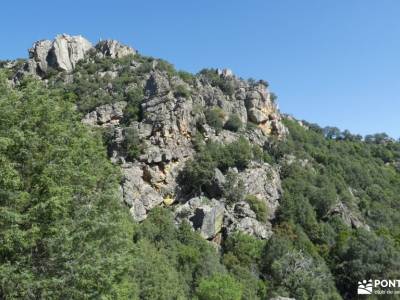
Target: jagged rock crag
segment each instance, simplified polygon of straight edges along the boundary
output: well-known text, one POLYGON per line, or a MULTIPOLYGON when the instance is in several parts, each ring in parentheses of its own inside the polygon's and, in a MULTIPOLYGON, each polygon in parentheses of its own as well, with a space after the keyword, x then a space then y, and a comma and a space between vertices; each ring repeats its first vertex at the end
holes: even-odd
MULTIPOLYGON (((152 68, 134 85, 143 89, 143 99, 141 99, 141 117, 139 121, 122 122, 128 102, 117 100, 113 103, 101 105, 90 111, 83 117, 82 122, 90 126, 111 128, 113 133, 110 152, 111 161, 120 165, 123 175, 121 186, 121 192, 124 203, 128 206, 134 219, 138 221, 144 220, 150 210, 159 205, 170 206, 175 211, 176 223, 188 220, 205 239, 216 240, 221 232, 227 234, 238 230, 265 239, 272 235, 271 222, 274 217, 281 195, 281 186, 278 168, 265 163, 252 163, 244 170, 232 170, 243 183, 245 194, 254 195, 266 204, 269 213, 267 221, 260 221, 247 202, 229 203, 222 197, 217 195, 210 200, 199 195, 190 199, 183 191, 177 179, 187 160, 192 158, 195 153, 193 138, 199 134, 206 140, 227 144, 244 137, 252 144, 264 147, 270 138, 284 139, 288 131, 282 122, 280 113, 266 85, 262 82, 251 82, 239 78, 229 70, 216 70, 214 76, 230 86, 229 94, 218 86, 214 85, 203 75, 196 75, 191 82, 185 81, 176 74, 170 74, 157 68, 158 61, 154 60, 152 68), (236 115, 243 124, 253 123, 251 128, 235 132, 223 129, 219 131, 207 124, 206 111, 216 108, 223 112, 222 120, 225 124, 232 115, 236 115), (138 142, 142 146, 140 155, 134 159, 128 157, 123 145, 130 130, 134 130, 138 136, 138 142), (177 90, 188 91, 179 94, 177 90)), ((129 68, 134 69, 140 67, 141 63, 135 60, 136 51, 115 41, 103 41, 94 46, 81 36, 60 35, 53 41, 39 41, 29 50, 30 58, 16 76, 17 80, 25 74, 33 74, 43 78, 52 70, 62 71, 72 76, 77 62, 93 54, 99 58, 106 57, 118 59, 128 55, 133 55, 129 68)), ((121 68, 115 68, 107 73, 110 78, 118 78, 121 68)), ((224 181, 224 174, 216 170, 220 180, 224 181)), ((111 82, 107 88, 113 90, 111 82)), ((99 73, 100 78, 106 76, 99 73)))
MULTIPOLYGON (((135 219, 143 220, 150 209, 162 203, 166 205, 174 204, 178 223, 184 219, 192 223, 194 228, 200 231, 201 235, 208 239, 214 239, 221 230, 228 233, 238 230, 263 238, 268 238, 272 233, 270 222, 263 223, 257 220, 247 203, 238 203, 233 206, 226 204, 225 199, 212 199, 204 203, 198 197, 188 200, 181 193, 181 188, 177 182, 178 175, 187 160, 193 157, 194 151, 192 139, 199 131, 207 139, 222 143, 230 143, 236 140, 242 135, 252 143, 262 147, 271 135, 281 138, 287 133, 281 122, 279 113, 275 105, 270 99, 268 90, 262 85, 252 86, 228 73, 235 86, 235 94, 228 96, 199 77, 192 87, 179 78, 168 79, 168 75, 154 70, 145 84, 146 95, 142 103, 143 120, 131 124, 139 133, 145 146, 145 150, 136 162, 128 162, 116 152, 113 156, 115 161, 121 161, 125 177, 123 188, 126 202, 131 208, 131 212, 135 219), (226 115, 226 119, 236 113, 245 124, 249 119, 259 127, 240 134, 226 130, 217 132, 203 121, 205 108, 220 107, 226 115), (173 92, 173 86, 183 86, 192 92, 190 97, 177 97, 173 92), (247 213, 237 213, 236 206, 247 206, 247 213), (141 176, 137 176, 133 180, 132 169, 136 170, 137 174, 142 170, 141 176)), ((256 195, 265 201, 272 217, 279 203, 281 190, 278 170, 267 164, 252 164, 249 168, 238 174, 245 184, 246 194, 256 195)))
POLYGON ((113 58, 117 58, 136 53, 134 49, 123 45, 118 42, 113 40, 101 41, 95 47, 87 40, 81 36, 71 36, 66 34, 62 34, 57 36, 54 40, 41 40, 34 43, 31 49, 29 49, 29 59, 26 63, 21 71, 23 73, 33 74, 42 77, 46 76, 51 70, 70 72, 75 68, 77 62, 85 58, 85 56, 90 50, 97 51, 99 56, 108 56, 113 58))

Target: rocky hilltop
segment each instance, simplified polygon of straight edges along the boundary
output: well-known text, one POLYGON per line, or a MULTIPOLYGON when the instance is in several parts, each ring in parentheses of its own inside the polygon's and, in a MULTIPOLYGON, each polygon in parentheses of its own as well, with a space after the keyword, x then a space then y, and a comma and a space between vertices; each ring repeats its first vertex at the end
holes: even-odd
POLYGON ((231 70, 226 69, 206 70, 195 76, 186 73, 173 71, 165 61, 140 56, 137 51, 114 40, 101 41, 94 46, 82 36, 70 36, 63 33, 54 39, 35 42, 29 52, 29 59, 15 70, 14 82, 29 74, 44 79, 49 84, 61 84, 68 90, 85 75, 85 80, 96 82, 96 86, 86 92, 101 95, 102 99, 90 107, 85 104, 86 93, 82 93, 82 99, 78 99, 81 105, 83 123, 94 128, 101 128, 107 131, 110 159, 121 167, 123 178, 121 185, 121 198, 129 208, 134 219, 138 221, 144 220, 148 212, 156 206, 169 206, 174 210, 177 223, 187 219, 205 239, 216 239, 221 232, 228 233, 238 230, 266 239, 272 234, 270 221, 274 218, 281 194, 279 169, 261 160, 253 160, 244 168, 230 167, 225 170, 213 168, 212 186, 196 191, 184 189, 179 178, 187 162, 196 156, 196 144, 211 142, 227 146, 243 138, 252 147, 265 148, 270 139, 284 139, 287 131, 281 120, 281 115, 265 81, 244 80, 235 76, 231 70), (268 217, 262 220, 258 218, 251 203, 244 199, 250 196, 262 202, 268 212, 268 217), (231 189, 240 188, 242 196, 233 203, 222 190, 229 184, 231 189), (105 59, 107 68, 87 71, 95 61, 99 62, 105 59), (116 83, 121 78, 125 79, 119 88, 117 92, 116 83), (132 148, 140 150, 132 156, 132 148), (132 116, 133 109, 137 109, 137 114, 132 116), (133 93, 140 95, 132 100, 133 93), (106 103, 101 104, 106 97, 106 103))
POLYGON ((81 36, 71 36, 66 34, 62 34, 57 36, 54 40, 41 40, 34 43, 31 49, 29 49, 29 59, 24 65, 19 74, 34 74, 40 77, 44 77, 54 70, 70 72, 73 71, 77 63, 84 58, 89 51, 96 51, 99 57, 106 57, 117 58, 136 53, 131 47, 121 45, 119 42, 111 40, 107 41, 101 41, 94 47, 88 40, 81 36))

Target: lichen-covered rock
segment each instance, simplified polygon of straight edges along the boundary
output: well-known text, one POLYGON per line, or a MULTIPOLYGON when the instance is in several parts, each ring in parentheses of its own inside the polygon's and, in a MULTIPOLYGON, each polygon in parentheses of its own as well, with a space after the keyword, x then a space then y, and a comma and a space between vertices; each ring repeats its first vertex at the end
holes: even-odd
POLYGON ((229 226, 230 232, 231 233, 237 231, 238 231, 263 239, 268 239, 272 234, 272 227, 270 223, 263 223, 255 219, 255 218, 246 217, 241 219, 229 226))
POLYGON ((128 103, 124 101, 120 101, 112 104, 108 104, 97 107, 94 111, 88 113, 82 120, 83 123, 89 125, 118 125, 120 121, 123 117, 123 111, 127 104, 128 103))
POLYGON ((222 228, 225 212, 225 208, 223 203, 215 199, 209 199, 202 197, 191 198, 187 203, 178 207, 175 212, 179 222, 183 219, 185 219, 191 223, 194 229, 199 231, 200 235, 206 239, 210 239, 216 236, 216 234, 220 232, 222 228))
POLYGON ((256 217, 255 211, 251 210, 250 206, 247 202, 243 201, 240 201, 234 205, 234 212, 237 216, 242 218, 249 217, 255 219, 256 217))
MULTIPOLYGON (((152 72, 147 82, 146 87, 147 94, 150 96, 156 96, 154 95, 162 96, 171 91, 171 89, 170 84, 168 79, 165 75, 160 72, 152 72)), ((161 100, 159 99, 158 99, 154 101, 148 101, 147 103, 147 107, 150 107, 155 105, 151 102, 158 103, 157 100, 161 100)))
POLYGON ((228 235, 234 232, 238 231, 263 239, 268 239, 272 234, 272 226, 269 221, 265 222, 261 222, 257 220, 256 213, 252 210, 247 202, 242 201, 237 203, 233 206, 227 207, 224 220, 224 227, 228 235))
POLYGON ((279 200, 282 192, 281 185, 280 176, 278 170, 270 165, 266 163, 258 163, 252 162, 246 170, 238 174, 240 179, 243 181, 246 194, 255 196, 262 201, 265 201, 268 211, 270 219, 274 216, 276 210, 279 205, 279 200))
POLYGON ((130 207, 130 211, 134 219, 138 221, 141 221, 145 219, 148 211, 157 206, 163 202, 163 198, 151 185, 144 181, 143 176, 143 171, 140 165, 126 165, 121 167, 124 175, 122 186, 123 196, 124 202, 130 207))

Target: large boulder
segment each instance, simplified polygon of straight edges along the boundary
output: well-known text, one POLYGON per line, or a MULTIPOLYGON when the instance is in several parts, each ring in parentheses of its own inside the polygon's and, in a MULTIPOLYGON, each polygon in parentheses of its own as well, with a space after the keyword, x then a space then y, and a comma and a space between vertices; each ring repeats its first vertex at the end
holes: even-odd
POLYGON ((75 67, 78 61, 84 58, 85 54, 92 48, 92 44, 87 40, 81 36, 72 36, 65 34, 57 36, 54 41, 44 40, 34 43, 32 48, 29 51, 30 60, 27 65, 34 68, 30 71, 40 76, 45 75, 51 69, 56 69, 62 71, 71 72, 75 67))
POLYGON ((217 235, 222 229, 225 211, 224 203, 215 199, 210 199, 203 197, 196 197, 191 199, 183 205, 181 205, 176 208, 175 214, 178 222, 181 222, 184 218, 191 223, 194 229, 198 231, 203 238, 207 239, 211 239, 217 235))
POLYGON ((56 37, 53 43, 53 46, 49 53, 48 60, 50 66, 57 69, 69 72, 75 68, 76 64, 79 60, 83 59, 87 51, 88 51, 92 48, 92 44, 87 40, 81 36, 71 36, 64 34, 56 37))
POLYGON ((47 72, 48 68, 48 57, 49 53, 53 46, 53 42, 49 40, 42 40, 34 43, 31 49, 28 50, 29 52, 30 61, 28 62, 29 66, 28 68, 32 68, 31 72, 37 72, 43 74, 47 72))

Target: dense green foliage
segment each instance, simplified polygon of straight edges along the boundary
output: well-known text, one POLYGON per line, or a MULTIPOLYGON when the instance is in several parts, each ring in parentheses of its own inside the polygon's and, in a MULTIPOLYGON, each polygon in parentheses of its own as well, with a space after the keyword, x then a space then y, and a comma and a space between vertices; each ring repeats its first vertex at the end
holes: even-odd
POLYGON ((50 299, 73 298, 95 298, 101 296, 114 297, 123 291, 128 294, 134 293, 136 288, 132 285, 126 289, 124 276, 128 254, 134 248, 131 240, 132 226, 128 214, 120 205, 116 197, 118 174, 108 161, 100 137, 89 132, 80 123, 69 99, 56 92, 49 92, 36 82, 26 82, 17 90, 10 89, 2 77, 0 83, 0 169, 0 199, 1 203, 0 220, 0 298, 13 299, 26 299, 45 298, 50 299))
POLYGON ((203 279, 200 283, 198 288, 196 294, 199 300, 221 300, 225 299, 234 300, 238 300, 242 299, 242 288, 231 276, 227 275, 216 274, 208 279, 203 279))
POLYGON ((357 281, 363 278, 399 278, 400 253, 399 232, 400 174, 395 165, 400 157, 400 144, 393 141, 382 142, 382 138, 364 142, 359 138, 348 133, 330 129, 325 131, 313 124, 308 124, 308 130, 293 121, 286 121, 291 134, 287 142, 274 144, 270 150, 282 165, 284 195, 279 209, 278 223, 296 224, 309 245, 308 253, 324 261, 329 268, 338 289, 347 298, 355 297, 357 281), (330 213, 330 210, 340 202, 347 208, 343 213, 357 219, 359 224, 345 224, 341 217, 330 213), (290 154, 296 157, 290 164, 286 154, 290 154))
POLYGON ((210 143, 198 147, 198 152, 195 158, 186 165, 185 177, 191 180, 186 183, 193 192, 198 186, 207 195, 207 186, 213 184, 214 168, 218 168, 225 173, 227 180, 226 190, 234 192, 230 202, 246 199, 260 221, 265 221, 268 215, 264 202, 251 195, 245 196, 233 188, 239 186, 227 170, 231 167, 238 167, 236 160, 231 157, 233 151, 248 164, 250 160, 265 161, 280 165, 284 190, 274 227, 274 235, 267 243, 257 246, 257 240, 243 235, 231 236, 225 241, 223 251, 223 262, 234 277, 246 287, 253 286, 243 290, 243 298, 248 299, 270 295, 285 295, 301 299, 351 299, 355 297, 357 282, 363 278, 395 278, 399 277, 400 256, 398 204, 400 200, 400 177, 398 167, 400 156, 400 145, 381 134, 370 136, 365 141, 347 132, 341 132, 331 128, 324 130, 315 125, 305 123, 308 129, 292 121, 286 121, 290 134, 286 141, 271 141, 264 150, 258 147, 251 147, 243 140, 238 144, 221 145, 210 143), (253 256, 242 258, 252 248, 261 249, 253 256), (335 206, 344 209, 341 213, 334 212, 335 206), (249 248, 241 248, 241 243, 249 244, 249 248))

